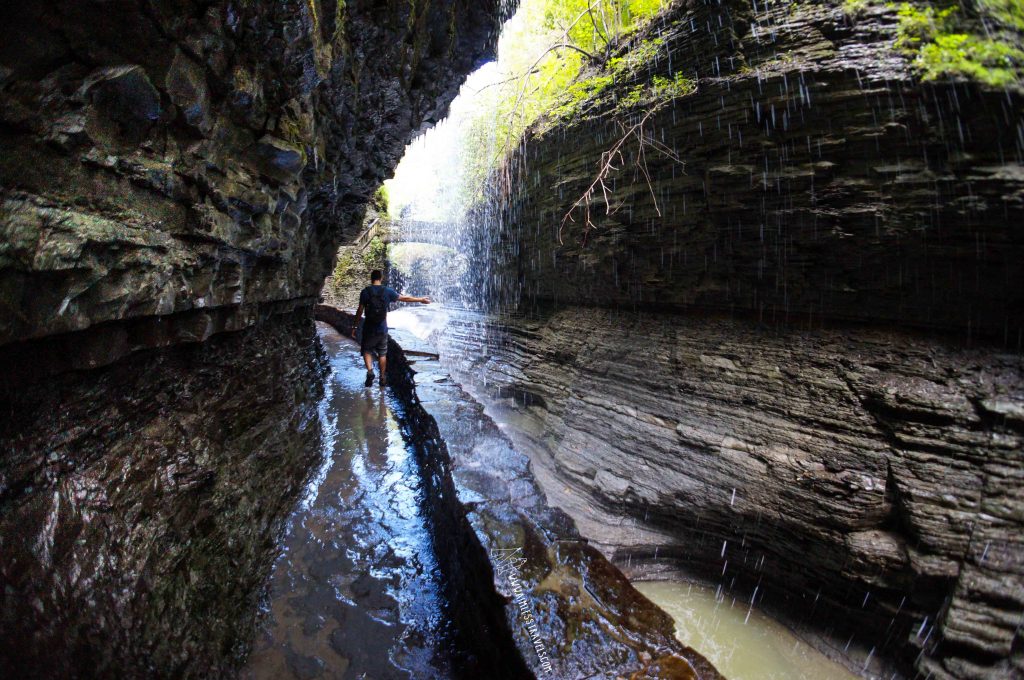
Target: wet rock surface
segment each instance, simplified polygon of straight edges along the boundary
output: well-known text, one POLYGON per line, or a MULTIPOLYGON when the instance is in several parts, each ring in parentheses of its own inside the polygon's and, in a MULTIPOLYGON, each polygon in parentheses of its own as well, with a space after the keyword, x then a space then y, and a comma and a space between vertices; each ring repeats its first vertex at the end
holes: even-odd
MULTIPOLYGON (((312 1, 182 3, 126 0, 115 2, 21 2, 5 9, 0 51, 0 345, 132 320, 143 347, 190 341, 252 325, 283 300, 311 306, 341 242, 357 234, 366 199, 392 169, 414 131, 439 119, 464 76, 492 50, 502 10, 496 2, 414 2, 312 1)), ((113 343, 106 355, 67 356, 77 368, 107 363, 135 348, 113 343)))
POLYGON ((639 576, 656 568, 698 574, 782 610, 862 672, 939 678, 1001 678, 1024 673, 1020 621, 1024 606, 1021 481, 1024 476, 1019 408, 1024 395, 1020 353, 1024 319, 1024 239, 1024 166, 1020 135, 1024 101, 1019 85, 994 89, 963 81, 922 82, 895 45, 896 5, 870 2, 853 18, 837 3, 724 2, 679 2, 619 55, 642 55, 639 67, 602 73, 614 82, 567 119, 541 122, 519 150, 501 208, 470 215, 480 229, 473 254, 492 263, 479 283, 489 308, 504 314, 496 325, 467 317, 436 340, 445 356, 464 360, 458 378, 519 406, 504 416, 547 493, 610 558, 639 576), (596 178, 604 155, 630 128, 637 132, 588 206, 570 210, 596 178), (694 88, 653 111, 642 93, 680 75, 694 88))
MULTIPOLYGON (((430 347, 406 333, 394 332, 404 349, 391 345, 389 369, 397 395, 408 403, 404 416, 429 455, 435 481, 432 498, 449 500, 447 530, 437 534, 437 539, 463 545, 459 550, 438 550, 438 554, 478 555, 474 569, 487 575, 485 586, 478 583, 479 573, 467 575, 476 589, 497 590, 504 621, 529 669, 539 677, 720 678, 708 661, 673 638, 671 619, 632 588, 624 576, 580 536, 570 518, 549 505, 533 477, 529 460, 515 449, 479 405, 451 379, 430 347)), ((317 308, 317 317, 347 330, 351 316, 323 304, 317 308)))
POLYGON ((887 677, 894 670, 931 677, 1004 678, 1022 672, 1019 621, 1024 608, 1024 546, 1021 542, 1021 510, 1024 505, 1024 431, 1016 414, 1024 399, 1024 366, 1021 356, 888 331, 771 329, 751 322, 695 315, 653 314, 578 308, 556 311, 535 319, 502 319, 500 326, 468 313, 453 313, 434 338, 455 376, 487 394, 518 450, 526 452, 549 501, 572 516, 582 533, 631 576, 700 576, 738 592, 803 629, 801 633, 860 671, 887 677))
POLYGON ((527 141, 519 155, 509 208, 496 220, 483 219, 482 256, 494 259, 493 297, 501 305, 522 298, 521 311, 549 303, 642 306, 683 310, 696 308, 742 313, 770 324, 786 320, 801 324, 830 318, 954 330, 965 337, 988 336, 1001 345, 1020 349, 1024 330, 1024 240, 1016 226, 1024 222, 1024 144, 1019 134, 1024 116, 1024 92, 1019 85, 989 90, 968 82, 920 82, 906 57, 894 48, 897 4, 869 2, 860 18, 850 19, 839 2, 764 3, 697 1, 679 3, 622 55, 643 54, 640 66, 622 75, 574 119, 549 124, 527 141), (598 188, 589 211, 594 227, 584 234, 585 210, 564 217, 597 175, 602 154, 643 118, 652 104, 623 105, 631 92, 677 76, 691 79, 696 92, 675 98, 650 116, 641 129, 646 139, 642 164, 637 164, 638 144, 630 140, 607 183, 609 206, 598 188))
POLYGON ((319 412, 324 366, 305 314, 290 322, 281 317, 256 329, 194 345, 143 353, 104 369, 73 373, 0 395, 0 537, 0 666, 7 677, 209 677, 233 675, 251 642, 261 594, 275 556, 278 535, 317 459, 322 435, 319 412))
MULTIPOLYGON (((400 424, 403 408, 394 395, 375 386, 364 388, 365 369, 355 343, 324 324, 318 332, 331 368, 320 407, 324 454, 289 521, 271 583, 265 618, 241 678, 429 678, 480 677, 476 650, 460 647, 459 621, 452 617, 460 603, 449 600, 445 575, 434 549, 431 505, 437 500, 427 495, 418 450, 407 441, 400 424)), ((506 660, 506 669, 516 668, 512 660, 506 660)))
POLYGON ((104 368, 61 376, 3 393, 0 444, 9 454, 0 465, 0 668, 12 677, 241 677, 530 678, 514 646, 486 556, 473 535, 439 460, 437 435, 423 437, 401 410, 406 402, 364 388, 361 361, 349 340, 325 332, 326 356, 305 313, 263 322, 258 328, 156 352, 142 352, 104 368))

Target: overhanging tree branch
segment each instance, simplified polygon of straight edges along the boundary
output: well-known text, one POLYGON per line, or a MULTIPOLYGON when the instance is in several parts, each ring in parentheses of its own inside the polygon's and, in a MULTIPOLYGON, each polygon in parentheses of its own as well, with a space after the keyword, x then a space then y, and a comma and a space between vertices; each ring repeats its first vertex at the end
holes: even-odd
POLYGON ((599 161, 597 174, 589 186, 564 215, 558 231, 559 245, 564 245, 563 233, 567 224, 576 222, 575 214, 581 211, 583 222, 583 243, 585 244, 590 231, 596 227, 591 217, 591 205, 599 189, 605 206, 605 215, 611 215, 618 211, 619 206, 613 207, 611 199, 614 192, 607 183, 612 174, 626 165, 623 151, 630 141, 635 139, 638 146, 634 161, 635 166, 646 182, 658 217, 662 216, 647 164, 645 149, 649 147, 676 163, 684 163, 677 154, 663 144, 647 135, 645 127, 652 115, 664 105, 659 104, 647 111, 638 122, 628 127, 620 121, 616 121, 623 133, 613 145, 603 152, 599 161))

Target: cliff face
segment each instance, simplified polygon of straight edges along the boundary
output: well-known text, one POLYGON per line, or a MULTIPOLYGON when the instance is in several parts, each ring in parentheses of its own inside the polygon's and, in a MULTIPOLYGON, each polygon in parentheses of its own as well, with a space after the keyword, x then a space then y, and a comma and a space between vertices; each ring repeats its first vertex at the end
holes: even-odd
POLYGON ((1024 372, 1020 356, 958 348, 921 337, 869 330, 772 331, 751 322, 709 317, 567 308, 528 319, 505 319, 499 327, 475 317, 455 317, 439 343, 457 375, 468 382, 487 386, 518 448, 530 454, 534 471, 550 501, 570 513, 584 534, 632 576, 677 571, 709 579, 782 614, 808 636, 843 648, 852 665, 888 677, 878 659, 934 677, 1003 678, 1022 669, 1018 623, 1024 608, 1024 545, 1021 541, 1024 476, 1024 372))
POLYGON ((212 339, 206 343, 141 353, 106 368, 72 373, 21 390, 16 398, 1 397, 0 448, 4 453, 0 475, 0 617, 0 663, 8 677, 229 677, 250 645, 265 581, 275 557, 282 525, 319 458, 322 428, 318 408, 325 370, 305 315, 291 321, 281 317, 256 329, 212 339))
POLYGON ((25 2, 6 8, 0 57, 0 344, 92 329, 62 343, 53 351, 70 366, 98 366, 135 349, 203 339, 216 332, 247 327, 270 313, 313 303, 339 243, 357 231, 366 198, 392 170, 413 132, 441 117, 463 77, 492 50, 501 12, 496 1, 334 1, 174 3, 147 0, 143 2, 25 2))
POLYGON ((20 676, 229 676, 248 642, 280 528, 318 451, 317 391, 323 387, 310 331, 312 307, 339 244, 356 233, 366 199, 392 169, 413 133, 441 116, 465 75, 492 51, 502 11, 497 0, 317 0, 180 2, 159 0, 8 2, 0 26, 0 493, 0 667, 20 676))
POLYGON ((459 375, 519 404, 510 428, 533 460, 547 494, 620 564, 640 574, 651 568, 697 572, 789 614, 812 635, 826 635, 869 672, 881 658, 924 678, 1004 678, 1024 671, 1019 623, 1024 607, 1022 516, 1024 373, 1019 352, 1024 318, 1024 170, 1019 133, 1024 114, 1019 86, 993 90, 964 82, 922 83, 893 44, 898 26, 894 8, 873 3, 854 21, 833 3, 682 2, 631 48, 648 51, 642 67, 623 72, 572 120, 552 123, 526 141, 512 167, 521 183, 482 241, 493 262, 490 299, 517 312, 497 326, 457 320, 440 344, 465 362, 459 375), (637 137, 628 140, 608 180, 610 216, 599 186, 589 206, 593 227, 586 231, 583 208, 565 217, 597 175, 602 156, 631 129, 643 136, 645 161, 638 163, 637 137), (682 74, 695 89, 651 113, 644 94, 682 74), (955 344, 981 336, 989 348, 971 349, 955 344))
POLYGON ((613 73, 614 82, 570 122, 557 122, 527 141, 516 163, 520 182, 498 231, 497 266, 506 288, 521 289, 524 300, 710 309, 744 313, 769 323, 786 318, 813 323, 823 317, 956 330, 969 338, 983 333, 1008 346, 1019 347, 1024 321, 1024 236, 1012 226, 1024 222, 1024 148, 1019 133, 1024 117, 1024 95, 1019 87, 985 89, 969 83, 921 82, 893 43, 897 34, 896 8, 872 2, 858 19, 849 19, 837 3, 753 3, 739 0, 724 2, 683 1, 623 54, 640 54, 639 66, 613 73), (656 110, 639 129, 645 139, 642 164, 637 164, 638 144, 630 137, 606 182, 611 216, 598 186, 589 206, 594 227, 584 234, 585 211, 581 208, 564 218, 598 173, 600 157, 654 108, 645 98, 656 90, 658 80, 687 79, 696 90, 656 110))

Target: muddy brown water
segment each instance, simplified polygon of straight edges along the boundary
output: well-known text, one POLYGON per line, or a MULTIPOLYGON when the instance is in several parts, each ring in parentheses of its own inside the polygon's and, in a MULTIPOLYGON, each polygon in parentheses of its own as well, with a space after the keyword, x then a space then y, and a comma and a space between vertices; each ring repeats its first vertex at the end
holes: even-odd
POLYGON ((678 639, 700 651, 730 680, 856 680, 857 676, 798 637, 782 624, 747 604, 725 595, 713 588, 697 584, 666 581, 634 582, 636 588, 673 617, 678 639))

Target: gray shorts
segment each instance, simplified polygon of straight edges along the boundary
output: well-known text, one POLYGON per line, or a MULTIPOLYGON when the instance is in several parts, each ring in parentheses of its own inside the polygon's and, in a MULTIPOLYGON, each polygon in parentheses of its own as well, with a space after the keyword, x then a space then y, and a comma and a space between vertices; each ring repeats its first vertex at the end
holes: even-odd
POLYGON ((370 336, 364 336, 361 342, 361 353, 366 354, 375 354, 379 357, 386 357, 387 353, 389 336, 387 332, 370 336))

